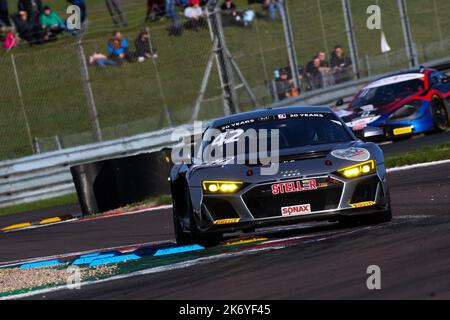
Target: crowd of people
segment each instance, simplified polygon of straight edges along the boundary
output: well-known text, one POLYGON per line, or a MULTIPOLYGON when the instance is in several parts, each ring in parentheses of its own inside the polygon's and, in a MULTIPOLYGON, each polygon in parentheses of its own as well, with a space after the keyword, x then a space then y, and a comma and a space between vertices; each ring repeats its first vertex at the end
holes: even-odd
MULTIPOLYGON (((304 87, 306 91, 309 91, 326 87, 344 82, 350 80, 352 76, 352 61, 345 53, 343 47, 337 44, 331 54, 331 58, 327 59, 327 53, 323 50, 319 50, 307 64, 304 68, 302 67, 299 68, 299 83, 304 83, 304 87)), ((292 73, 288 66, 276 71, 274 76, 275 80, 276 94, 279 101, 296 95, 300 92, 300 88, 295 88, 292 73)))
MULTIPOLYGON (((10 49, 18 45, 21 40, 25 41, 31 45, 57 40, 58 35, 64 32, 68 32, 75 34, 76 30, 68 30, 66 26, 66 21, 61 18, 59 14, 48 5, 43 5, 42 0, 18 0, 17 5, 17 12, 10 14, 7 0, 0 0, 0 41, 5 49, 10 49)), ((86 10, 84 0, 66 0, 68 2, 79 6, 81 11, 81 20, 85 20, 86 10)))
MULTIPOLYGON (((21 39, 32 45, 50 41, 57 40, 59 34, 68 32, 75 35, 77 31, 68 29, 66 23, 57 12, 47 5, 43 5, 41 0, 18 0, 16 13, 10 14, 7 0, 0 0, 0 42, 7 50, 18 45, 21 39)), ((329 60, 325 51, 321 50, 303 67, 299 71, 300 76, 299 83, 304 84, 299 88, 295 88, 292 73, 288 67, 275 71, 275 94, 280 100, 299 94, 302 87, 306 90, 314 90, 343 82, 351 79, 351 72, 352 60, 346 56, 342 47, 338 45, 334 49, 329 60)), ((106 53, 96 52, 89 57, 89 63, 98 67, 115 66, 120 65, 125 61, 133 63, 157 58, 157 51, 148 31, 143 31, 138 33, 134 42, 134 48, 130 49, 128 42, 118 30, 120 26, 127 27, 126 17, 120 0, 105 0, 105 5, 111 17, 114 28, 113 36, 107 41, 106 53)), ((179 36, 186 30, 199 31, 207 27, 207 23, 205 6, 209 0, 148 0, 145 21, 154 21, 161 18, 170 20, 169 35, 179 36)), ((223 26, 249 27, 257 16, 252 9, 239 9, 233 0, 222 0, 220 5, 223 26)), ((249 5, 256 4, 261 5, 267 12, 267 17, 271 20, 281 19, 284 13, 283 0, 247 0, 249 5)), ((70 4, 77 5, 81 10, 81 22, 85 22, 87 15, 85 0, 65 0, 70 4)))
POLYGON ((128 42, 120 31, 114 31, 111 38, 107 41, 107 54, 96 52, 89 57, 89 64, 102 68, 109 66, 119 66, 125 62, 133 63, 136 62, 143 62, 148 59, 156 59, 158 56, 156 47, 150 36, 150 33, 146 30, 139 32, 134 43, 134 50, 131 50, 128 42))

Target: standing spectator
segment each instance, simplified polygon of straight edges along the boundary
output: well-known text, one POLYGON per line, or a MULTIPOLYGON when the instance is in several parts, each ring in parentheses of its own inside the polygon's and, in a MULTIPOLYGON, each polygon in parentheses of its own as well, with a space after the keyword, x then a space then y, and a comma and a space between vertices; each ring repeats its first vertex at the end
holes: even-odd
POLYGON ((337 45, 334 50, 331 57, 330 62, 335 82, 336 83, 341 83, 350 80, 351 76, 350 71, 350 67, 352 66, 352 62, 350 58, 345 55, 342 46, 337 45))
POLYGON ((157 52, 156 48, 153 43, 152 43, 149 35, 147 31, 143 31, 139 33, 137 38, 135 42, 135 48, 136 50, 135 55, 137 58, 139 62, 142 62, 146 59, 153 58, 157 58, 157 52))
POLYGON ((55 34, 61 33, 61 32, 65 31, 66 27, 64 22, 55 11, 51 10, 50 6, 45 6, 43 12, 40 17, 40 23, 43 28, 46 29, 55 34))
POLYGON ((307 64, 305 69, 307 84, 307 88, 308 90, 312 90, 320 88, 322 88, 323 85, 322 80, 322 74, 320 70, 320 60, 318 56, 314 56, 312 60, 307 64))
POLYGON ((131 62, 131 59, 129 53, 129 46, 127 40, 123 37, 121 33, 117 31, 113 32, 113 37, 109 40, 108 45, 108 52, 112 60, 116 62, 121 63, 124 61, 122 60, 127 60, 131 62))
POLYGON ((11 25, 9 18, 9 15, 8 4, 7 0, 0 0, 0 27, 10 27, 11 25))
POLYGON ((185 16, 188 20, 186 24, 186 28, 190 28, 196 30, 194 31, 198 31, 200 28, 205 26, 204 13, 201 7, 200 6, 200 0, 192 0, 190 1, 191 5, 186 8, 184 12, 185 16))
POLYGON ((35 23, 39 23, 39 18, 42 13, 42 4, 41 0, 19 0, 18 3, 18 11, 24 11, 26 12, 28 17, 28 21, 35 23))
POLYGON ((119 16, 123 26, 126 28, 127 24, 125 16, 120 0, 106 0, 106 5, 109 12, 112 18, 114 24, 116 28, 117 28, 119 24, 118 19, 119 16))
POLYGON ((145 22, 150 21, 155 21, 157 20, 159 16, 163 15, 164 11, 163 13, 164 8, 161 7, 158 0, 147 0, 147 10, 145 20, 145 22))
POLYGON ((283 14, 283 9, 284 11, 283 4, 283 0, 265 0, 265 5, 267 6, 269 13, 270 18, 273 20, 277 19, 276 18, 275 11, 276 9, 278 12, 279 17, 282 18, 283 14))
POLYGON ((334 83, 333 74, 332 76, 330 65, 328 61, 326 56, 326 52, 323 50, 319 50, 321 51, 318 51, 317 55, 320 61, 320 64, 319 69, 322 75, 323 85, 323 87, 325 87, 333 85, 334 83))
POLYGON ((175 13, 175 0, 165 0, 165 13, 166 17, 170 18, 172 20, 174 19, 175 13))

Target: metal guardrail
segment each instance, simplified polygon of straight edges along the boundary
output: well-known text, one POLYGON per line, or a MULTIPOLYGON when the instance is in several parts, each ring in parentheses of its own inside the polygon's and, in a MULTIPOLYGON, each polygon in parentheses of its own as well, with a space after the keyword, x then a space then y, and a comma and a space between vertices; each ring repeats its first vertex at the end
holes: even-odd
MULTIPOLYGON (((175 144, 171 139, 171 133, 176 129, 193 130, 193 125, 184 125, 176 128, 168 128, 157 131, 105 142, 64 149, 11 160, 0 161, 0 207, 51 198, 75 192, 69 167, 72 165, 114 157, 154 151, 175 144)), ((299 97, 284 100, 273 105, 270 107, 280 107, 294 104, 317 105, 329 105, 335 101, 353 96, 363 85, 380 77, 380 75, 353 81, 334 86, 306 93, 299 97)), ((430 62, 423 65, 440 69, 448 69, 450 65, 450 58, 430 62)))

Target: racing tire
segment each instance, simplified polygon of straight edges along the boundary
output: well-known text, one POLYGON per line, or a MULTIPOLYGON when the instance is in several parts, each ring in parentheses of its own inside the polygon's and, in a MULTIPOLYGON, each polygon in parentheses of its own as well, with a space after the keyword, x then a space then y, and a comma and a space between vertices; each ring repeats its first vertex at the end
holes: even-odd
POLYGON ((442 132, 446 130, 449 126, 449 120, 446 108, 444 101, 437 96, 433 96, 432 99, 430 109, 431 112, 434 125, 434 132, 442 132))
POLYGON ((194 238, 193 238, 191 233, 184 232, 182 228, 179 216, 174 212, 173 217, 174 229, 175 237, 177 245, 189 245, 195 243, 194 238))
POLYGON ((197 227, 193 214, 192 205, 189 193, 186 186, 185 192, 186 210, 185 214, 187 214, 189 219, 189 232, 184 232, 182 225, 181 218, 178 213, 174 211, 173 217, 175 237, 176 239, 177 245, 183 245, 198 244, 205 247, 215 246, 223 240, 223 234, 218 232, 204 233, 200 232, 197 227))

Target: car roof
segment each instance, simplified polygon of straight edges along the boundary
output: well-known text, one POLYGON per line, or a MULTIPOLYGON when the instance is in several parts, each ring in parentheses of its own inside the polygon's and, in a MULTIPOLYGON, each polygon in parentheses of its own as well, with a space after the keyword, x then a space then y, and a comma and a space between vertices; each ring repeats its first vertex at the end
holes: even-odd
POLYGON ((331 113, 333 112, 329 107, 325 106, 296 106, 292 106, 273 108, 258 109, 253 111, 245 112, 231 115, 213 120, 209 123, 211 127, 217 127, 236 122, 243 121, 260 117, 270 116, 279 114, 290 113, 312 113, 316 112, 325 113, 331 113))
POLYGON ((405 71, 397 72, 389 74, 377 79, 366 85, 363 89, 367 89, 374 88, 390 84, 397 83, 410 80, 423 78, 426 72, 435 71, 439 71, 435 69, 422 67, 419 69, 409 70, 405 71))
POLYGON ((403 73, 387 76, 375 81, 370 83, 366 86, 363 88, 366 89, 376 88, 393 84, 398 83, 404 82, 417 79, 422 79, 426 76, 422 73, 418 72, 410 72, 406 73, 403 73))

